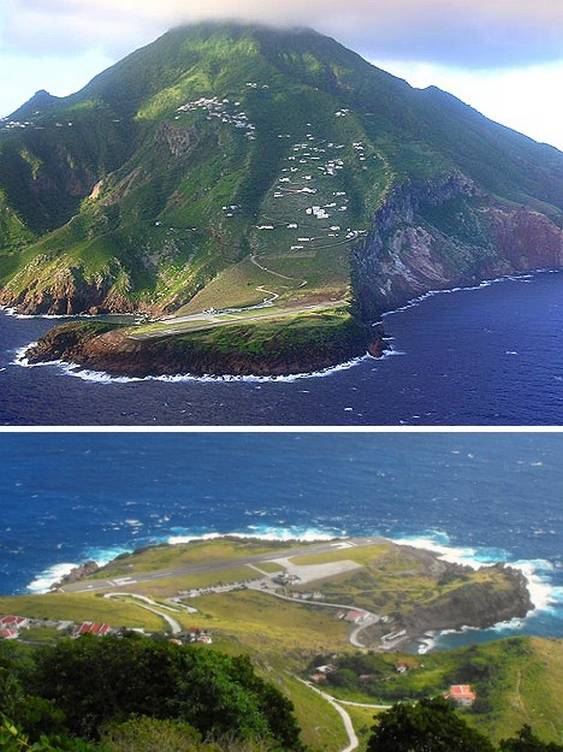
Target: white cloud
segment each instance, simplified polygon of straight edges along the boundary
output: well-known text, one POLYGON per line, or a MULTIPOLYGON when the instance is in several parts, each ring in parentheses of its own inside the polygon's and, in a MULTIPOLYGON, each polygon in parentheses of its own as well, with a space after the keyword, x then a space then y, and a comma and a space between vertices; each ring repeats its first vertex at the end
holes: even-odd
POLYGON ((107 49, 123 51, 123 46, 132 46, 177 23, 205 18, 232 18, 265 22, 309 25, 337 36, 349 45, 373 56, 418 59, 477 66, 496 64, 504 65, 550 59, 559 56, 563 34, 563 2, 557 0, 437 0, 3 0, 8 9, 3 36, 4 43, 41 49, 79 45, 105 45, 107 49))
POLYGON ((329 34, 418 87, 433 84, 460 97, 489 117, 538 139, 563 148, 563 104, 559 94, 563 80, 561 41, 563 34, 563 0, 415 0, 232 0, 0 0, 0 115, 12 111, 40 87, 59 95, 71 93, 108 65, 177 23, 205 18, 232 18, 312 26, 329 34))

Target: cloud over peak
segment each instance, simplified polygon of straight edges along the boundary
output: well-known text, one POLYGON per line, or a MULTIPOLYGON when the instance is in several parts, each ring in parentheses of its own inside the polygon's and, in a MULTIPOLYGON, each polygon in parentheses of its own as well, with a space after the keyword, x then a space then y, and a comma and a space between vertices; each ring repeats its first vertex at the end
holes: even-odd
POLYGON ((111 55, 121 55, 176 24, 213 19, 228 19, 288 25, 306 25, 333 36, 368 57, 408 59, 474 68, 522 65, 561 58, 563 31, 563 3, 553 0, 394 0, 201 0, 98 0, 4 0, 5 4, 0 13, 0 43, 4 48, 39 54, 72 53, 79 49, 95 48, 111 55))

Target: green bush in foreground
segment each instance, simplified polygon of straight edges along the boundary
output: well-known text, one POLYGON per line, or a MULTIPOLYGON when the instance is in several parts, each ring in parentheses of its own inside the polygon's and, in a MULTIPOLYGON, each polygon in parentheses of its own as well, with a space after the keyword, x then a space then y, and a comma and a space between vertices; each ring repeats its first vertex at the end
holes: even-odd
MULTIPOLYGON (((439 697, 431 699, 424 699, 415 704, 399 704, 380 716, 368 743, 367 752, 495 752, 495 747, 486 737, 468 726, 466 722, 456 714, 453 704, 439 697)), ((529 727, 524 726, 517 738, 500 742, 500 752, 563 752, 563 746, 555 744, 545 744, 535 737, 529 727)))
POLYGON ((232 657, 213 650, 202 650, 195 647, 182 647, 165 642, 132 636, 122 639, 117 638, 68 640, 32 652, 0 647, 0 712, 35 743, 44 735, 50 737, 76 737, 97 741, 106 727, 128 721, 133 716, 145 716, 162 720, 175 720, 192 726, 205 738, 232 738, 238 741, 264 740, 272 749, 301 750, 300 731, 294 716, 292 703, 274 687, 257 676, 249 659, 245 657, 232 657))

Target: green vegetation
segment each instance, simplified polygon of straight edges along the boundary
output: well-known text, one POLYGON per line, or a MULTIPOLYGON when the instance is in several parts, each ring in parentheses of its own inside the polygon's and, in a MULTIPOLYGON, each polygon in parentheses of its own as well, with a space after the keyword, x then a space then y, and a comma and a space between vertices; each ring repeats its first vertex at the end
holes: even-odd
POLYGON ((0 130, 0 281, 4 300, 32 312, 81 312, 94 306, 102 309, 197 312, 203 309, 250 306, 276 294, 281 305, 327 303, 365 293, 352 287, 352 252, 371 228, 375 211, 400 187, 421 188, 423 198, 415 224, 446 239, 435 253, 450 275, 481 273, 502 254, 481 211, 494 205, 532 207, 562 225, 563 158, 560 153, 493 123, 435 87, 420 91, 372 66, 336 42, 311 31, 280 31, 248 25, 209 23, 175 29, 101 74, 77 94, 59 99, 42 92, 11 116, 26 127, 0 130), (479 201, 469 191, 432 191, 458 176, 479 187, 479 201))
MULTIPOLYGON (((495 748, 487 738, 470 727, 455 713, 452 705, 440 698, 419 701, 413 705, 401 704, 386 712, 380 717, 368 745, 368 752, 469 752, 495 752, 495 748)), ((546 744, 536 737, 528 726, 524 726, 516 738, 503 740, 500 745, 500 752, 561 752, 563 746, 552 743, 546 744)))
MULTIPOLYGON (((489 593, 507 588, 502 568, 472 572, 441 565, 433 554, 377 540, 356 541, 336 551, 330 544, 272 543, 231 538, 149 548, 119 558, 85 580, 66 585, 71 591, 0 599, 0 614, 14 613, 39 619, 105 622, 116 628, 143 628, 154 636, 136 643, 136 637, 69 640, 52 623, 23 629, 16 644, 0 643, 0 699, 2 695, 2 659, 9 662, 3 678, 33 677, 33 696, 42 700, 28 703, 30 716, 16 712, 13 705, 0 706, 0 710, 33 745, 45 734, 51 739, 91 733, 75 726, 84 717, 99 728, 95 744, 123 744, 130 738, 149 739, 155 730, 143 717, 151 716, 173 724, 162 728, 174 752, 180 724, 189 723, 203 734, 203 740, 225 745, 225 728, 210 730, 188 713, 148 712, 148 704, 132 704, 130 712, 120 706, 123 689, 111 671, 126 674, 127 662, 149 676, 158 662, 174 694, 176 677, 183 677, 182 687, 191 686, 190 668, 173 661, 180 646, 169 642, 171 625, 148 607, 171 617, 185 633, 211 634, 215 648, 197 644, 187 650, 190 657, 219 651, 223 658, 202 668, 194 657, 197 677, 236 663, 252 659, 259 680, 269 682, 291 701, 304 744, 314 752, 339 752, 348 744, 342 720, 331 703, 300 680, 317 673, 317 666, 334 664, 319 687, 343 703, 359 736, 360 752, 367 752, 374 713, 379 718, 382 710, 345 704, 385 705, 416 702, 443 695, 452 684, 470 684, 478 697, 472 707, 456 710, 456 718, 497 745, 505 738, 515 740, 524 722, 542 739, 560 744, 563 734, 560 709, 560 678, 563 673, 563 644, 556 640, 514 638, 423 655, 355 649, 349 641, 356 628, 337 618, 338 610, 326 608, 311 600, 281 600, 260 587, 207 593, 181 601, 175 599, 189 589, 261 578, 253 565, 264 572, 277 573, 292 550, 299 554, 289 558, 292 567, 317 567, 318 580, 279 587, 279 591, 334 592, 356 606, 359 599, 371 604, 380 596, 396 622, 380 625, 388 632, 400 624, 399 599, 407 619, 420 597, 433 602, 432 587, 440 605, 451 601, 461 608, 460 594, 471 581, 489 593), (108 694, 102 712, 100 694, 89 700, 88 680, 108 694), (113 666, 106 679, 101 680, 89 660, 113 666), (68 682, 82 682, 75 691, 87 699, 65 694, 68 682), (353 560, 360 568, 343 572, 337 563, 353 560), (46 677, 57 675, 65 664, 64 681, 48 683, 46 677), (126 726, 132 713, 140 717, 139 726, 126 726), (65 715, 52 720, 53 702, 65 715), (150 605, 126 593, 154 598, 150 605), (95 713, 113 713, 117 706, 116 717, 95 718, 95 713), (107 687, 113 681, 119 694, 117 700, 107 687), (38 680, 37 666, 43 666, 42 681, 38 680), (81 703, 95 702, 94 710, 81 703), (114 591, 116 598, 103 597, 114 591), (378 597, 376 583, 383 589, 378 597)), ((177 710, 188 699, 159 699, 177 710)), ((131 693, 141 686, 128 675, 131 693)), ((271 745, 259 732, 259 744, 271 745)), ((506 747, 506 752, 522 752, 518 747, 506 747)), ((226 695, 240 696, 231 686, 226 695)), ((157 681, 154 690, 167 694, 157 681)), ((263 752, 245 747, 239 752, 263 752)))
MULTIPOLYGON (((75 737, 97 741, 104 734, 110 743, 117 743, 134 730, 130 727, 114 727, 132 717, 143 717, 188 723, 205 737, 230 737, 234 740, 263 743, 270 749, 301 750, 302 746, 291 703, 272 685, 259 678, 246 657, 230 657, 215 651, 184 647, 131 635, 121 639, 109 638, 98 640, 90 638, 63 641, 56 646, 32 651, 0 645, 0 712, 35 743, 46 733, 67 739, 75 737)), ((135 732, 143 731, 142 723, 135 732)))
MULTIPOLYGON (((563 646, 560 641, 529 638, 513 638, 449 651, 435 651, 423 656, 368 653, 344 654, 336 662, 337 670, 328 676, 326 689, 339 698, 364 703, 381 703, 420 699, 442 694, 453 684, 470 684, 478 695, 473 708, 464 712, 467 722, 497 742, 516 733, 524 721, 532 725, 543 738, 559 741, 563 736, 563 729, 557 687, 563 672, 563 646), (409 667, 405 673, 397 672, 396 667, 400 663, 409 667)), ((327 661, 327 656, 320 656, 310 663, 311 668, 327 661)))

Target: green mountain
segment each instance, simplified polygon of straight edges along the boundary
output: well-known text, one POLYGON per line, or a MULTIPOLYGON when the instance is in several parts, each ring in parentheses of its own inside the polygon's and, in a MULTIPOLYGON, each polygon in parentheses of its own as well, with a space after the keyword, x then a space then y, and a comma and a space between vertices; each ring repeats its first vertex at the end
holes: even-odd
POLYGON ((201 24, 174 30, 110 68, 73 96, 58 99, 42 91, 0 125, 0 302, 28 313, 73 313, 95 311, 169 313, 249 306, 276 299, 278 307, 330 306, 351 300, 356 316, 368 323, 379 313, 425 291, 525 269, 560 266, 563 249, 563 153, 494 123, 453 97, 433 87, 421 91, 373 66, 331 39, 307 29, 279 30, 249 25, 201 24))

